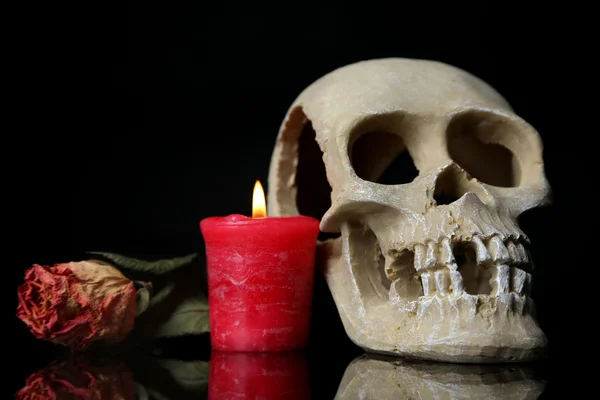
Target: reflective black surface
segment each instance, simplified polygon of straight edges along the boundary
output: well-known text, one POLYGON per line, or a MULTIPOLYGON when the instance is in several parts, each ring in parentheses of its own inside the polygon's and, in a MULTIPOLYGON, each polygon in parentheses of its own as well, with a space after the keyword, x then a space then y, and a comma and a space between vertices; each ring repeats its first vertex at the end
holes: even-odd
POLYGON ((115 347, 94 349, 88 352, 73 355, 65 351, 57 354, 57 359, 37 368, 35 359, 31 360, 31 370, 20 378, 18 398, 95 399, 349 399, 523 399, 550 398, 558 389, 552 386, 548 362, 499 365, 476 365, 437 363, 386 357, 362 352, 358 349, 341 354, 332 348, 332 352, 310 350, 295 352, 265 353, 228 353, 211 351, 208 335, 163 341, 140 347, 115 347))

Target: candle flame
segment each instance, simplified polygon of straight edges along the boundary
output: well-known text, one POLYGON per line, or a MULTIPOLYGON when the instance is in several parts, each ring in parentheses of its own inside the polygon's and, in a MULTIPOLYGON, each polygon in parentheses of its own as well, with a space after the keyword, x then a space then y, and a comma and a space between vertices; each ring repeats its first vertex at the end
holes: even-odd
POLYGON ((252 218, 266 218, 266 203, 265 198, 264 191, 261 184, 259 180, 257 180, 254 187, 252 205, 252 218))

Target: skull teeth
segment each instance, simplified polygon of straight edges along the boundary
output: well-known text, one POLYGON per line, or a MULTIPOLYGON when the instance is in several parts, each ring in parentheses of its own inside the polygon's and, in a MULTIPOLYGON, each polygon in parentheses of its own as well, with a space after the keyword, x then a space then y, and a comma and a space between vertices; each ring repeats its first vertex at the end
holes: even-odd
MULTIPOLYGON (((491 267, 492 276, 489 283, 491 288, 490 295, 495 296, 512 292, 522 295, 530 295, 531 289, 532 275, 518 268, 502 264, 491 267)), ((448 269, 442 269, 440 270, 423 272, 420 276, 422 284, 424 296, 432 296, 436 294, 445 295, 461 295, 465 290, 462 276, 459 271, 448 269)))
POLYGON ((520 255, 514 242, 510 241, 505 244, 509 254, 509 260, 515 260, 515 262, 521 262, 520 257, 520 255))
POLYGON ((491 260, 491 256, 481 238, 476 235, 473 239, 475 250, 476 260, 479 265, 488 265, 491 260))
POLYGON ((458 271, 454 270, 450 270, 449 275, 451 283, 451 292, 455 295, 459 296, 460 295, 465 292, 462 276, 458 271))
POLYGON ((503 264, 492 266, 492 277, 489 283, 490 283, 492 290, 490 295, 497 296, 498 294, 509 293, 510 289, 510 266, 503 264))
POLYGON ((450 241, 448 238, 444 238, 441 242, 440 251, 440 259, 441 263, 447 265, 451 264, 455 262, 455 259, 450 241))
POLYGON ((443 269, 441 270, 435 271, 435 279, 437 292, 442 295, 447 295, 450 290, 450 277, 448 269, 443 269))
POLYGON ((437 249, 435 243, 431 242, 427 246, 423 245, 415 245, 415 251, 414 264, 416 271, 420 271, 426 269, 430 269, 434 268, 437 264, 437 249))
POLYGON ((520 269, 515 267, 511 267, 510 271, 511 285, 511 290, 519 294, 524 294, 525 284, 527 280, 527 276, 528 274, 524 271, 520 269))
MULTIPOLYGON (((451 284, 451 272, 447 269, 439 269, 441 270, 423 272, 420 276, 423 289, 423 296, 432 296, 436 294, 444 295, 448 295, 450 293, 452 285, 451 284)), ((459 275, 459 273, 455 272, 459 275)))
POLYGON ((422 282, 423 292, 424 296, 430 296, 434 295, 436 290, 435 291, 434 273, 430 271, 426 271, 421 274, 421 284, 422 282))
MULTIPOLYGON (((495 236, 486 241, 478 236, 474 236, 469 242, 462 242, 469 244, 473 250, 477 264, 487 268, 493 265, 507 264, 512 266, 517 265, 530 264, 530 258, 528 252, 522 243, 509 240, 505 244, 499 237, 495 236)), ((447 267, 452 269, 452 265, 456 263, 456 260, 452 245, 448 238, 443 238, 439 244, 430 242, 425 245, 421 244, 414 245, 414 266, 416 271, 419 272, 426 270, 447 267)))
POLYGON ((495 236, 489 240, 488 247, 489 252, 493 261, 497 263, 507 263, 511 261, 511 257, 507 247, 504 244, 500 238, 495 236))
POLYGON ((526 271, 532 268, 528 252, 522 243, 511 240, 503 241, 498 235, 487 239, 478 236, 474 236, 468 240, 453 244, 450 238, 444 238, 438 243, 417 244, 414 248, 414 267, 421 282, 424 296, 445 295, 458 296, 466 292, 495 296, 512 292, 521 295, 529 295, 531 291, 531 274, 526 271), (461 268, 461 260, 457 261, 456 244, 469 249, 470 268, 469 272, 474 274, 470 281, 465 281, 465 272, 461 268), (477 279, 479 283, 473 283, 472 279, 477 279))

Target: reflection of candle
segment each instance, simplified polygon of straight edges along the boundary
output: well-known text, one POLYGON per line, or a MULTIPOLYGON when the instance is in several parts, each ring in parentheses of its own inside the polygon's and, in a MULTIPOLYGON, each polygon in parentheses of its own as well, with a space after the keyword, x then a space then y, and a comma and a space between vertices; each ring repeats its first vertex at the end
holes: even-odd
POLYGON ((267 217, 263 190, 257 180, 253 197, 253 217, 249 218, 242 215, 231 215, 227 217, 209 217, 199 223, 205 241, 207 264, 211 345, 214 349, 229 351, 273 351, 294 350, 306 347, 308 342, 314 275, 314 260, 319 229, 319 220, 304 216, 282 217, 267 217))
POLYGON ((234 353, 212 351, 210 363, 208 400, 247 399, 272 399, 301 400, 310 399, 310 380, 308 370, 307 360, 301 352, 255 353, 234 353))

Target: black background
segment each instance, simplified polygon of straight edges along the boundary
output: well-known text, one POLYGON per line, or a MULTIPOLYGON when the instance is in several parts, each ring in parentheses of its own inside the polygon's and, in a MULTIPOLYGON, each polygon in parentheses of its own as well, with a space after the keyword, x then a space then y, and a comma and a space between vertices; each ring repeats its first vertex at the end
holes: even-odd
MULTIPOLYGON (((253 181, 260 179, 266 187, 269 161, 277 131, 287 109, 302 89, 324 74, 343 65, 365 59, 388 57, 436 59, 462 68, 490 83, 511 103, 516 112, 535 127, 543 138, 546 173, 553 189, 554 204, 524 217, 520 224, 532 241, 532 254, 537 266, 533 295, 538 308, 540 324, 551 341, 551 356, 561 351, 562 310, 551 294, 558 286, 557 269, 564 258, 555 232, 566 229, 571 163, 577 160, 576 153, 563 141, 565 118, 557 110, 562 91, 569 85, 564 73, 565 60, 579 60, 578 51, 563 40, 566 28, 555 21, 564 10, 515 9, 482 4, 409 6, 402 2, 368 2, 359 6, 290 4, 285 7, 252 4, 244 9, 225 2, 222 6, 182 5, 176 2, 115 7, 55 6, 35 9, 25 21, 25 41, 13 63, 22 78, 15 80, 19 88, 12 105, 20 112, 9 145, 4 147, 5 161, 11 158, 6 175, 11 194, 8 212, 11 262, 6 285, 12 316, 16 307, 16 288, 22 281, 24 271, 34 263, 49 264, 79 259, 86 250, 101 250, 151 258, 170 257, 204 251, 198 224, 203 217, 235 213, 250 214, 253 181)), ((340 375, 347 362, 360 352, 346 337, 327 291, 318 291, 312 347, 342 358, 340 375)), ((11 318, 15 345, 21 350, 17 366, 23 377, 55 356, 55 347, 34 339, 18 319, 11 318)))

